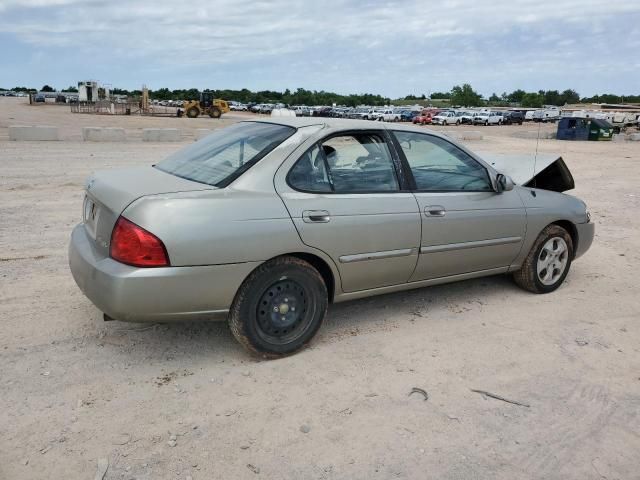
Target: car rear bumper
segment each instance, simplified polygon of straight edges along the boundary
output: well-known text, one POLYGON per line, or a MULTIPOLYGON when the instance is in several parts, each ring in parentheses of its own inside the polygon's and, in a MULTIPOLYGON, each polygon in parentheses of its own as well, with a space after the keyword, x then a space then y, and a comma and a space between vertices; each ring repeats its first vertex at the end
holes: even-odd
POLYGON ((574 254, 574 259, 576 259, 583 255, 592 245, 595 233, 595 225, 592 221, 587 223, 575 224, 578 239, 574 254))
POLYGON ((75 282, 96 307, 113 319, 125 321, 153 321, 207 319, 225 319, 236 292, 244 279, 260 262, 251 262, 221 265, 153 268, 137 268, 120 263, 99 253, 86 232, 83 224, 79 224, 73 230, 69 247, 69 265, 75 282))

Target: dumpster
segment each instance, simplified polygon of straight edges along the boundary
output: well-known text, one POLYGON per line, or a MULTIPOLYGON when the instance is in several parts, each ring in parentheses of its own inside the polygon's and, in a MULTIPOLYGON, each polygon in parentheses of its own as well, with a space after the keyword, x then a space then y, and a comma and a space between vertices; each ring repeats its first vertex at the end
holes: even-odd
POLYGON ((605 120, 592 118, 587 118, 565 117, 560 120, 558 124, 556 139, 561 140, 579 140, 602 141, 611 141, 613 133, 613 126, 605 120))

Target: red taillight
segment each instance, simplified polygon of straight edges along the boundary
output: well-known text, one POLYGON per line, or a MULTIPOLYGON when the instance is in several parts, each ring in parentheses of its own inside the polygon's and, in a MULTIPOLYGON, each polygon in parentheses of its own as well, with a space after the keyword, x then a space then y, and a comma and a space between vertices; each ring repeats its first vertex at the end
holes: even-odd
POLYGON ((112 232, 110 248, 110 256, 116 261, 138 267, 162 267, 170 265, 168 256, 165 246, 159 238, 146 230, 123 217, 119 217, 112 232))

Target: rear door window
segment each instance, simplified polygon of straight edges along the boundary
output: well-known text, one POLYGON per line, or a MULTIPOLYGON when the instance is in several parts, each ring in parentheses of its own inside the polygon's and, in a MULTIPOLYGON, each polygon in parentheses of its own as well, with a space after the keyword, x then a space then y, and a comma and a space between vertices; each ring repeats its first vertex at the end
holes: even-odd
POLYGON ((287 177, 291 188, 303 191, 318 192, 353 193, 376 192, 394 192, 400 190, 394 164, 388 145, 381 135, 369 133, 355 133, 351 134, 334 136, 316 145, 302 156, 294 166, 287 177))

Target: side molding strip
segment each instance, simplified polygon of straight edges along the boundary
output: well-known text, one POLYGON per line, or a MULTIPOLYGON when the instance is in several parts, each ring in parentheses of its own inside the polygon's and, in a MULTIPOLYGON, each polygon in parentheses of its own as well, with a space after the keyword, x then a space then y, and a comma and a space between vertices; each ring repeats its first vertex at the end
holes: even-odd
POLYGON ((359 254, 348 255, 340 256, 339 259, 340 263, 348 263, 371 260, 376 260, 381 259, 398 257, 407 256, 411 255, 414 249, 409 248, 407 249, 393 250, 359 254))
POLYGON ((420 254, 441 252, 465 249, 490 246, 503 245, 522 242, 522 237, 506 237, 502 238, 493 239, 477 241, 429 246, 422 246, 420 249, 420 254))

